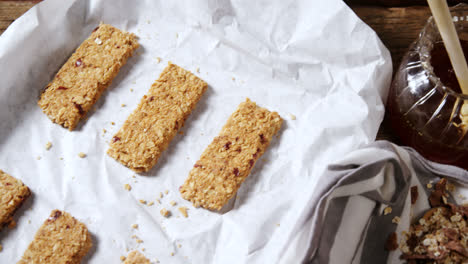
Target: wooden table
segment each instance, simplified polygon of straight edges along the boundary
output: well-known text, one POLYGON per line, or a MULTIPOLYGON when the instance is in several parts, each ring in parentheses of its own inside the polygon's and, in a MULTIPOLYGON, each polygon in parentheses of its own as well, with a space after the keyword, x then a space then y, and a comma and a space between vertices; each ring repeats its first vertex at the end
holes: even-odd
MULTIPOLYGON (((414 40, 430 15, 430 11, 425 0, 344 0, 364 22, 374 29, 391 53, 394 71, 397 68, 403 55, 409 46, 414 40)), ((41 0, 0 0, 0 34, 17 18, 41 0)), ((386 116, 381 126, 377 138, 380 139, 386 139, 399 144, 399 141, 393 133, 387 117, 386 116)), ((468 2, 468 0, 462 1, 457 1, 449 0, 449 4, 452 5, 462 2, 468 2)))

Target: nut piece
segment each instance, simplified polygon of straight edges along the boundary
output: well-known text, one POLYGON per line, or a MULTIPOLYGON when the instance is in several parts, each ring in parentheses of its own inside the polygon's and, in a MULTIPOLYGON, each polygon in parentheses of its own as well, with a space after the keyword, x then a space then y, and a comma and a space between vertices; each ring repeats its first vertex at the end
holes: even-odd
POLYGON ((171 201, 170 204, 171 206, 175 206, 177 203, 175 201, 171 201))
POLYGON ((8 225, 9 230, 10 229, 14 229, 12 228, 16 227, 17 223, 15 222, 17 221, 11 220, 8 225))
POLYGON ((152 201, 150 202, 146 205, 150 206, 154 205, 154 202, 152 201))
POLYGON ((188 216, 187 211, 187 207, 179 207, 178 209, 185 218, 189 217, 188 216))
POLYGON ((170 211, 168 211, 168 210, 164 208, 160 210, 161 215, 167 218, 168 217, 170 216, 170 211))
POLYGON ((290 114, 291 121, 292 120, 296 120, 296 116, 292 114, 290 114))
POLYGON ((78 155, 80 158, 85 158, 86 156, 86 154, 82 152, 79 152, 78 155))
POLYGON ((138 201, 142 204, 146 204, 148 202, 145 200, 141 199, 138 201))
POLYGON ((138 224, 132 224, 131 228, 132 227, 134 229, 138 229, 138 224))
POLYGON ((126 257, 124 256, 120 256, 120 260, 123 261, 125 261, 126 257))
POLYGON ((165 194, 167 195, 169 191, 167 190, 165 190, 164 193, 165 194))
POLYGON ((391 213, 392 212, 392 208, 388 206, 388 208, 387 206, 384 210, 384 215, 387 215, 391 213))
POLYGON ((131 190, 131 186, 129 184, 125 184, 124 186, 125 190, 130 191, 131 190))
POLYGON ((50 150, 51 146, 52 148, 52 144, 49 140, 49 142, 47 142, 45 146, 46 150, 50 150))

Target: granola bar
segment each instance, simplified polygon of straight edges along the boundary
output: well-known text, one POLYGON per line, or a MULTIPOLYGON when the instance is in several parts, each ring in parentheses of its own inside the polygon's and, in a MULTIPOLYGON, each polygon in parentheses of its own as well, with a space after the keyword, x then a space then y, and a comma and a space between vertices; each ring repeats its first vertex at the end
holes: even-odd
POLYGON ((240 104, 238 108, 231 116, 222 129, 220 133, 206 149, 194 166, 185 182, 180 189, 183 198, 192 202, 196 207, 201 206, 207 209, 214 210, 220 210, 236 193, 242 183, 250 173, 254 165, 258 159, 265 151, 273 137, 281 127, 282 121, 281 117, 275 112, 271 112, 264 108, 260 108, 253 102, 248 99, 240 104))
POLYGON ((108 87, 121 68, 139 45, 134 34, 128 33, 106 24, 100 24, 92 33, 89 38, 84 41, 71 56, 55 76, 51 83, 47 85, 40 98, 38 104, 45 114, 54 122, 70 130, 75 128, 80 119, 82 119, 98 99, 103 91, 108 87))
POLYGON ((65 263, 70 264, 79 264, 83 258, 92 246, 92 242, 91 237, 85 225, 74 218, 68 213, 58 210, 54 210, 37 232, 34 239, 27 248, 18 264, 61 264, 65 263))
POLYGON ((207 83, 202 80, 191 73, 174 64, 170 63, 162 73, 157 81, 153 84, 148 93, 144 96, 136 109, 127 119, 121 129, 117 132, 113 138, 107 153, 112 157, 124 165, 137 172, 144 172, 150 170, 157 162, 161 154, 167 147, 194 108, 207 88, 207 83))
POLYGON ((124 263, 125 264, 149 264, 151 263, 144 255, 139 252, 135 250, 135 251, 130 252, 124 263))
POLYGON ((20 208, 24 201, 29 197, 31 193, 28 187, 24 185, 21 181, 15 178, 0 170, 0 231, 3 226, 10 224, 13 220, 13 216, 16 210, 20 208))

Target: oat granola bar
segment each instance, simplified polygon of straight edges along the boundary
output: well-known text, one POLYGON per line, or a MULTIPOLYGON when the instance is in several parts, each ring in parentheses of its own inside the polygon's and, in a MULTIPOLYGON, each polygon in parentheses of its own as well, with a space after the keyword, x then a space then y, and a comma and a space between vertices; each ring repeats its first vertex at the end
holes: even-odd
POLYGON ((151 263, 144 255, 139 252, 135 250, 135 251, 130 252, 124 263, 125 264, 149 264, 151 263))
POLYGON ((268 146, 273 137, 281 127, 282 121, 281 117, 275 112, 271 112, 264 108, 260 108, 253 102, 248 99, 240 104, 238 108, 231 116, 222 129, 220 133, 206 149, 194 166, 185 182, 180 189, 183 198, 192 202, 196 207, 201 206, 207 209, 214 210, 220 210, 236 193, 242 183, 250 173, 255 163, 264 152, 268 146))
POLYGON ((45 114, 54 122, 70 130, 75 128, 80 119, 82 119, 98 99, 103 91, 108 87, 121 68, 139 45, 134 34, 128 33, 106 24, 100 24, 92 33, 89 38, 84 41, 71 56, 58 72, 52 82, 47 85, 40 98, 38 104, 45 114))
POLYGON ((92 246, 92 242, 91 237, 85 225, 74 218, 68 213, 58 210, 54 210, 37 232, 34 239, 30 244, 18 264, 61 264, 65 263, 70 264, 79 264, 83 258, 92 246))
POLYGON ((113 138, 107 153, 112 157, 129 168, 137 172, 144 172, 150 170, 157 162, 161 154, 167 147, 194 108, 207 88, 207 83, 202 80, 191 73, 174 64, 169 63, 160 76, 152 86, 147 94, 142 99, 135 111, 131 114, 120 129, 113 138))
POLYGON ((16 210, 20 208, 24 201, 29 197, 31 193, 28 187, 24 185, 21 181, 15 178, 0 170, 0 231, 3 226, 7 225, 13 221, 13 216, 16 210))

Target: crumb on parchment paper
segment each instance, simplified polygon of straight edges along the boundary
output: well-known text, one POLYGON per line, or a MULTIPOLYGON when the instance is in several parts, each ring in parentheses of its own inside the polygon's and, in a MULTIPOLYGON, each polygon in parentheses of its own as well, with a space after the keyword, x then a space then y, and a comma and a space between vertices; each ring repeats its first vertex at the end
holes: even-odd
POLYGON ((170 211, 164 208, 160 210, 161 215, 167 218, 168 217, 170 216, 170 211))
POLYGON ((52 144, 49 140, 49 142, 47 142, 45 146, 46 150, 50 150, 52 146, 52 144))
POLYGON ((186 218, 188 217, 187 208, 188 207, 182 207, 184 206, 178 208, 178 209, 182 215, 186 218))

